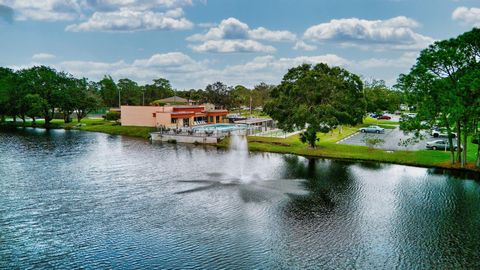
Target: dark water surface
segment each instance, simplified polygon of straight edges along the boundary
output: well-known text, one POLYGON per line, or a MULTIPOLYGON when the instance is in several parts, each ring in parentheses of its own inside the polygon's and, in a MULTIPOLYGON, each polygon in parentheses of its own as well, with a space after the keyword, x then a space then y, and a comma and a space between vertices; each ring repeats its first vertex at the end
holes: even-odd
POLYGON ((94 269, 99 268, 226 269, 323 269, 342 268, 373 269, 377 268, 436 269, 480 268, 480 186, 478 182, 461 177, 443 174, 427 169, 404 166, 317 160, 288 155, 253 153, 249 155, 199 146, 171 145, 152 145, 144 141, 102 134, 71 131, 30 129, 24 131, 0 132, 0 269, 55 268, 67 269, 76 268, 94 269))

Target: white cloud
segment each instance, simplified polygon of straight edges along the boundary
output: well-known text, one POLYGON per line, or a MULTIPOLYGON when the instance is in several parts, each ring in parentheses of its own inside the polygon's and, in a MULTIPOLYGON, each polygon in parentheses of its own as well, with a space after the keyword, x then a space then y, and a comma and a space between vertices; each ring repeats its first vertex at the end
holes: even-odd
POLYGON ((455 20, 463 22, 463 23, 475 26, 480 26, 480 8, 476 8, 472 7, 472 8, 463 7, 464 6, 456 8, 452 14, 452 19, 455 20))
POLYGON ((358 67, 369 68, 408 68, 414 65, 418 56, 418 52, 407 52, 403 54, 398 58, 372 58, 364 60, 358 62, 358 67))
POLYGON ((55 55, 46 53, 38 53, 33 55, 32 58, 33 61, 47 61, 51 60, 55 58, 55 55))
POLYGON ((160 12, 127 10, 129 9, 123 9, 119 11, 107 12, 96 12, 86 21, 79 24, 73 24, 66 27, 67 31, 77 32, 82 31, 139 31, 160 29, 165 30, 170 30, 189 29, 194 25, 191 22, 184 18, 177 18, 183 15, 182 11, 178 9, 171 10, 164 13, 160 12))
POLYGON ((299 50, 312 51, 317 49, 317 46, 308 44, 303 41, 304 40, 300 40, 296 42, 293 48, 295 50, 299 50))
POLYGON ((291 42, 295 41, 296 39, 296 35, 288 31, 282 30, 284 31, 272 31, 267 29, 263 27, 260 27, 249 31, 249 35, 252 39, 261 40, 280 42, 284 41, 291 42))
POLYGON ((304 34, 304 37, 310 40, 320 42, 336 42, 343 46, 356 46, 366 48, 370 48, 374 46, 378 49, 392 48, 393 49, 418 49, 423 48, 435 41, 431 38, 414 32, 413 29, 420 25, 412 19, 402 16, 385 20, 364 20, 356 18, 332 20, 327 23, 318 24, 307 29, 304 34))
MULTIPOLYGON (((332 54, 316 56, 303 56, 291 58, 277 58, 271 55, 256 57, 251 60, 241 64, 229 65, 225 67, 214 67, 211 61, 205 60, 196 60, 181 52, 171 52, 162 54, 155 54, 147 58, 134 60, 130 62, 122 60, 111 62, 87 61, 66 61, 50 64, 56 69, 68 72, 77 77, 84 77, 98 81, 105 75, 110 75, 115 79, 130 78, 142 84, 150 83, 152 79, 163 77, 171 81, 174 87, 183 88, 203 88, 208 84, 217 81, 222 81, 230 85, 242 84, 249 87, 261 82, 274 83, 279 83, 283 76, 289 68, 305 63, 315 64, 322 62, 332 65, 349 66, 351 62, 341 57, 332 54)), ((41 63, 35 61, 27 65, 10 67, 16 69, 27 68, 41 63)))
MULTIPOLYGON (((241 84, 250 87, 261 82, 278 84, 288 69, 305 63, 314 65, 320 63, 325 63, 331 66, 340 66, 360 75, 379 78, 392 78, 399 73, 392 74, 388 73, 381 77, 375 75, 383 72, 387 68, 402 72, 415 63, 416 53, 404 53, 396 59, 375 58, 353 61, 334 54, 328 54, 312 56, 284 57, 276 57, 272 55, 259 56, 245 62, 224 66, 216 66, 217 63, 207 60, 196 60, 182 52, 170 52, 161 54, 155 54, 147 58, 138 59, 131 61, 120 60, 111 62, 89 61, 66 61, 50 64, 56 69, 68 72, 77 77, 86 77, 92 80, 98 81, 105 75, 111 75, 114 79, 129 78, 142 84, 149 83, 154 79, 161 77, 170 80, 173 86, 180 89, 203 88, 207 85, 216 81, 221 81, 229 85, 241 84)), ((11 67, 17 69, 43 64, 34 61, 28 65, 11 67)))
POLYGON ((85 17, 92 13, 99 12, 106 12, 117 11, 121 9, 126 9, 139 11, 169 9, 174 9, 192 5, 192 0, 93 0, 95 1, 87 0, 0 0, 0 5, 8 6, 14 10, 16 15, 16 20, 22 20, 57 21, 69 21, 85 17))
POLYGON ((81 16, 82 8, 81 1, 77 1, 71 0, 67 1, 63 0, 41 0, 43 1, 35 0, 0 0, 0 4, 7 6, 13 9, 15 13, 15 20, 26 20, 28 19, 44 21, 65 21, 77 19, 81 16))
POLYGON ((253 40, 210 40, 203 43, 196 45, 189 45, 193 50, 199 52, 227 53, 242 52, 264 52, 269 53, 277 51, 273 46, 265 45, 253 40))
POLYGON ((219 25, 215 27, 211 27, 206 33, 202 34, 196 34, 191 36, 186 39, 192 41, 206 41, 211 40, 234 39, 253 39, 257 40, 278 41, 288 41, 292 42, 296 39, 296 35, 288 31, 274 31, 261 27, 255 29, 251 29, 247 24, 242 22, 235 18, 230 17, 230 18, 223 20, 219 25))
POLYGON ((294 42, 296 39, 296 35, 288 31, 274 31, 261 27, 252 30, 248 25, 235 18, 227 18, 229 19, 222 20, 220 24, 201 34, 195 34, 187 38, 188 41, 195 42, 204 42, 202 43, 190 46, 196 51, 207 52, 229 53, 234 52, 272 52, 276 50, 271 46, 263 44, 257 41, 282 42, 294 42))
POLYGON ((146 59, 141 59, 133 61, 133 66, 148 67, 171 67, 188 65, 197 64, 194 60, 187 55, 179 52, 169 52, 171 53, 159 54, 153 54, 150 58, 146 59))
POLYGON ((156 9, 161 8, 172 9, 180 7, 189 6, 193 4, 193 0, 104 0, 88 1, 83 0, 83 2, 87 2, 85 6, 98 10, 114 10, 122 8, 126 8, 138 10, 143 10, 156 9))
POLYGON ((192 5, 194 0, 0 0, 0 4, 12 8, 15 13, 15 20, 61 21, 68 21, 81 20, 81 22, 70 25, 65 29, 68 31, 130 31, 153 30, 166 30, 189 29, 193 27, 192 23, 184 17, 184 13, 182 7, 192 5))
POLYGON ((122 60, 111 62, 83 61, 65 61, 53 65, 56 69, 66 71, 78 77, 86 77, 92 80, 99 80, 105 75, 110 75, 117 80, 123 78, 130 78, 141 83, 149 83, 153 79, 163 77, 168 79, 178 85, 185 85, 192 84, 205 70, 206 63, 202 61, 195 61, 187 55, 179 52, 173 52, 162 54, 155 54, 148 58, 144 59, 139 59, 129 62, 122 60), (187 77, 185 74, 189 74, 187 77))

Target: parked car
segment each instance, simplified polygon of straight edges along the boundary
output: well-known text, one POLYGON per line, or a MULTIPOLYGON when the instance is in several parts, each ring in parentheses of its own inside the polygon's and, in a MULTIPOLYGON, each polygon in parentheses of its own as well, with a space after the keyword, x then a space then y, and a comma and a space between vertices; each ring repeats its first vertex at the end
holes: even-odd
MULTIPOLYGON (((436 141, 427 142, 426 147, 427 149, 436 150, 449 150, 450 148, 448 140, 434 140, 436 141)), ((453 144, 454 150, 457 150, 457 145, 455 141, 453 144)))
MULTIPOLYGON (((447 137, 448 139, 448 134, 446 130, 444 129, 436 128, 432 128, 431 135, 431 136, 435 138, 442 137, 447 137)), ((452 138, 454 138, 456 137, 456 133, 451 133, 452 138)))
POLYGON ((377 126, 371 125, 373 126, 370 126, 363 128, 360 129, 360 132, 365 133, 375 133, 379 134, 380 133, 384 133, 385 131, 385 129, 378 126, 377 126))
POLYGON ((401 115, 402 114, 401 111, 397 110, 393 113, 396 115, 401 115))
POLYGON ((382 116, 378 116, 377 119, 382 120, 389 120, 392 118, 390 116, 386 115, 380 115, 382 116))
POLYGON ((368 115, 373 118, 377 118, 378 115, 375 113, 369 113, 368 115))

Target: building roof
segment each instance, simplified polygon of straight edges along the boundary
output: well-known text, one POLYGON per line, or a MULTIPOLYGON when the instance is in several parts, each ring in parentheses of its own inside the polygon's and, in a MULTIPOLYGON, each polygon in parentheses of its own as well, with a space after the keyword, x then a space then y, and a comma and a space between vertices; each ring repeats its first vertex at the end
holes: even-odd
POLYGON ((170 97, 163 99, 157 100, 154 102, 170 103, 174 102, 181 103, 186 103, 190 102, 186 99, 181 97, 175 96, 171 97, 170 97))

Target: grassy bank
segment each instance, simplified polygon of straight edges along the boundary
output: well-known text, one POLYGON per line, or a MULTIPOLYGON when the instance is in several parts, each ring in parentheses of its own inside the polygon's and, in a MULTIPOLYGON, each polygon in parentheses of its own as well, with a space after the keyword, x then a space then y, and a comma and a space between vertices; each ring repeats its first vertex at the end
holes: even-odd
MULTIPOLYGON (((429 167, 454 168, 450 163, 450 153, 442 151, 423 150, 419 151, 386 151, 378 149, 373 149, 363 146, 336 144, 335 143, 357 132, 359 127, 369 125, 366 124, 355 127, 343 127, 341 131, 337 129, 330 133, 325 134, 321 133, 317 134, 320 140, 317 144, 316 148, 311 148, 300 142, 299 135, 295 135, 285 138, 253 137, 248 137, 250 151, 255 151, 294 154, 305 156, 340 159, 373 161, 429 167)), ((122 126, 114 122, 106 121, 102 119, 85 119, 78 123, 76 122, 64 124, 62 120, 53 120, 51 124, 52 128, 75 129, 85 131, 98 132, 147 139, 149 135, 154 129, 147 127, 142 127, 122 126)), ((470 138, 469 139, 467 156, 469 164, 467 169, 479 171, 474 166, 476 155, 477 145, 472 144, 470 138)), ((17 122, 14 126, 20 126, 31 127, 33 123, 27 122, 24 124, 17 122)), ((217 145, 220 147, 228 147, 228 140, 225 140, 217 145)), ((45 123, 41 121, 37 121, 36 126, 41 128, 45 123)), ((393 128, 387 125, 386 128, 393 128)))
MULTIPOLYGON (((110 134, 115 135, 120 135, 148 139, 149 135, 154 129, 147 127, 122 126, 117 123, 100 119, 84 119, 79 123, 76 121, 69 123, 64 123, 63 120, 56 119, 51 121, 50 128, 71 129, 75 129, 85 131, 98 132, 110 134)), ((25 122, 25 124, 21 122, 11 123, 6 123, 10 126, 27 127, 33 127, 33 126, 42 128, 45 126, 45 122, 42 120, 38 120, 40 121, 36 121, 35 125, 30 121, 25 122)))
MULTIPOLYGON (((350 127, 344 128, 342 134, 338 134, 338 129, 331 134, 318 134, 320 140, 317 144, 316 148, 311 148, 301 142, 298 135, 296 135, 286 138, 248 137, 249 149, 255 151, 296 154, 305 156, 340 159, 357 160, 374 161, 427 167, 456 168, 450 164, 450 152, 428 150, 412 151, 388 151, 377 149, 373 149, 363 146, 336 144, 336 142, 356 132, 358 127, 350 127)), ((467 158, 469 163, 468 169, 475 170, 474 165, 476 155, 477 145, 472 144, 469 139, 467 158)))

